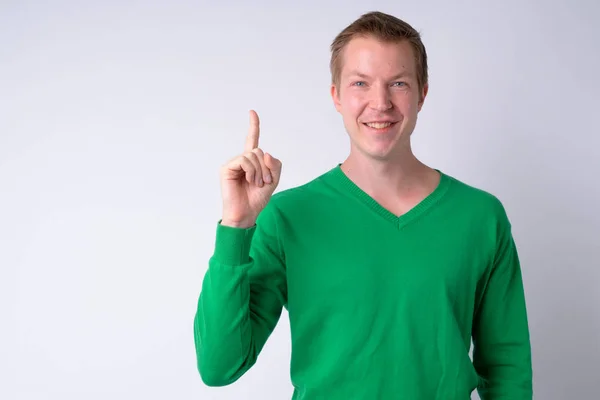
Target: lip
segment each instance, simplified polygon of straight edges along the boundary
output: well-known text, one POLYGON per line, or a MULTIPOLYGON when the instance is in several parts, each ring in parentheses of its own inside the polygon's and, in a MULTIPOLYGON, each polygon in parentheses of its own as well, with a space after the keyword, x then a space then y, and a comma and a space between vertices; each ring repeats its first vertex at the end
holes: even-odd
POLYGON ((363 122, 362 124, 367 131, 372 133, 377 134, 387 133, 393 129, 397 123, 397 121, 374 121, 370 122, 363 122), (374 128, 367 125, 367 123, 377 123, 375 122, 384 123, 390 123, 392 124, 384 128, 374 128))

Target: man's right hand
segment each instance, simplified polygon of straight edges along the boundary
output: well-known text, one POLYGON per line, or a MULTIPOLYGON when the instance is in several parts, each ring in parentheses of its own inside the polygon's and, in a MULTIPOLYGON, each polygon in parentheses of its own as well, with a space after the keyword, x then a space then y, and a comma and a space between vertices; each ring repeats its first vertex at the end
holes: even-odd
POLYGON ((280 179, 282 165, 279 160, 264 152, 259 147, 259 119, 257 113, 251 109, 250 114, 250 125, 244 152, 230 161, 221 168, 220 178, 223 202, 223 216, 220 224, 233 227, 246 228, 254 225, 259 214, 266 206, 278 184, 280 179))

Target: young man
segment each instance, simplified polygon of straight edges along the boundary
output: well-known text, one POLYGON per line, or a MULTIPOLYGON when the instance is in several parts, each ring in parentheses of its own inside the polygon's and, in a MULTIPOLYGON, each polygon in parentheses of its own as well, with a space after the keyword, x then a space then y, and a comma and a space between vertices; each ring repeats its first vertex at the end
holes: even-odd
POLYGON ((418 33, 410 25, 390 15, 376 12, 365 14, 339 34, 331 46, 332 98, 352 142, 348 159, 307 184, 272 195, 280 179, 281 162, 259 148, 259 118, 253 111, 245 152, 225 165, 221 171, 223 215, 216 229, 216 246, 203 282, 194 323, 198 368, 205 384, 213 386, 230 385, 252 367, 285 306, 289 313, 292 342, 291 376, 294 387, 293 399, 356 399, 467 400, 476 388, 483 400, 532 400, 532 365, 526 305, 518 256, 506 213, 498 198, 421 163, 411 151, 410 137, 428 92, 427 55, 418 33), (473 362, 468 355, 472 339, 474 347, 473 362))

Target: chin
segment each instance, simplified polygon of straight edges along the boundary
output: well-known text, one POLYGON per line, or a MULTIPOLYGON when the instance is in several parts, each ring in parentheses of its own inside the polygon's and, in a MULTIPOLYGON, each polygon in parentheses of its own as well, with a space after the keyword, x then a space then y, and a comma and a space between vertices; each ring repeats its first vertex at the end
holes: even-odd
POLYGON ((369 159, 379 161, 386 161, 392 158, 394 152, 394 148, 377 146, 360 145, 355 147, 354 151, 358 153, 363 157, 369 159))
POLYGON ((350 135, 352 151, 357 153, 366 158, 375 160, 384 161, 394 158, 396 154, 401 153, 401 148, 406 147, 405 141, 407 140, 406 135, 406 125, 395 124, 392 129, 376 132, 369 128, 363 129, 363 126, 358 126, 358 129, 354 130, 350 135))

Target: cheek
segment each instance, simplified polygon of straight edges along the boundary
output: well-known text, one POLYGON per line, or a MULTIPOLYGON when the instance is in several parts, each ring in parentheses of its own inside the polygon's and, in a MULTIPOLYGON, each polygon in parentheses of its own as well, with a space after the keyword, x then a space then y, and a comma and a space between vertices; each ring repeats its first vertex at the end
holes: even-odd
POLYGON ((407 116, 412 116, 417 114, 418 110, 418 99, 409 93, 404 93, 396 99, 396 107, 398 108, 402 115, 407 116))
POLYGON ((348 116, 356 116, 361 113, 364 106, 364 101, 361 96, 354 94, 350 94, 344 99, 343 106, 348 116))

